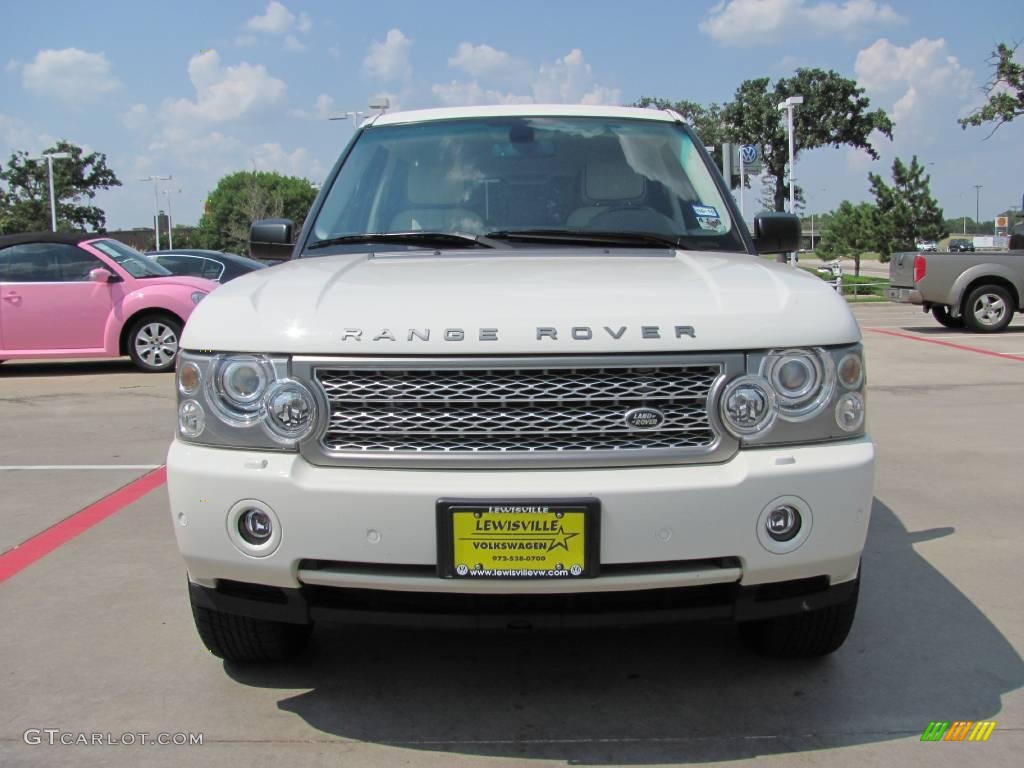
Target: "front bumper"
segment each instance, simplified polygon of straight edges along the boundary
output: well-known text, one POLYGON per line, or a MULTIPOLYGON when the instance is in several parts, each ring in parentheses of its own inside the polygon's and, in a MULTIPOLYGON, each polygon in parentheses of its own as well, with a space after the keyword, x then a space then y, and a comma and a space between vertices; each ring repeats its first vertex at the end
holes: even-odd
POLYGON ((856 579, 872 501, 874 447, 868 437, 829 444, 739 451, 730 462, 713 465, 525 470, 402 470, 313 466, 296 454, 218 449, 173 442, 168 457, 168 485, 175 532, 194 587, 215 591, 219 584, 261 585, 280 589, 285 603, 334 589, 359 593, 405 593, 403 597, 513 595, 560 596, 618 592, 629 593, 720 585, 732 589, 816 579, 827 588, 856 579), (542 500, 586 496, 600 500, 600 575, 590 580, 459 580, 438 578, 435 504, 443 497, 542 500), (758 539, 758 520, 766 505, 781 497, 797 497, 810 511, 807 537, 796 550, 782 555, 767 550, 758 539), (258 558, 244 553, 229 536, 229 511, 243 500, 256 500, 272 510, 280 526, 280 543, 272 554, 258 558))

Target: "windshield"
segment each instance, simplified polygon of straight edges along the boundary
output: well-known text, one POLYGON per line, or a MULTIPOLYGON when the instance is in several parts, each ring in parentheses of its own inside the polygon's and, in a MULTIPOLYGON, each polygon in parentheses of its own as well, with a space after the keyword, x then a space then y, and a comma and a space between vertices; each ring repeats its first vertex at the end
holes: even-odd
POLYGON ((170 276, 174 274, 145 255, 118 241, 109 239, 90 242, 91 247, 95 248, 111 258, 134 278, 142 278, 170 276))
POLYGON ((358 136, 313 225, 311 242, 369 233, 445 232, 475 235, 522 230, 570 232, 645 233, 672 240, 685 239, 687 247, 716 250, 746 250, 721 195, 688 130, 675 123, 651 120, 591 117, 502 117, 448 120, 367 128, 358 136))

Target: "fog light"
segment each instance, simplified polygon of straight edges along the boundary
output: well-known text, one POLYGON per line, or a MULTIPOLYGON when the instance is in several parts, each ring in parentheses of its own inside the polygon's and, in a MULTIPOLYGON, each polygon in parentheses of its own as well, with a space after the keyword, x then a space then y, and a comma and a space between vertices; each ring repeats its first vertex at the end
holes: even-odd
POLYGON ((238 521, 239 533, 246 542, 255 545, 265 544, 270 538, 273 532, 273 525, 270 517, 262 510, 255 508, 250 508, 242 513, 238 521))
POLYGON ((186 438, 195 438, 203 433, 205 426, 205 413, 201 405, 196 400, 185 400, 179 407, 179 430, 181 435, 186 438))
POLYGON ((838 426, 846 432, 856 432, 863 426, 865 418, 865 406, 863 396, 857 392, 848 392, 841 397, 837 403, 835 410, 835 418, 838 426))
POLYGON ((790 541, 799 533, 802 522, 801 515, 797 509, 789 505, 780 505, 769 512, 765 521, 765 527, 768 534, 773 540, 780 542, 790 541))

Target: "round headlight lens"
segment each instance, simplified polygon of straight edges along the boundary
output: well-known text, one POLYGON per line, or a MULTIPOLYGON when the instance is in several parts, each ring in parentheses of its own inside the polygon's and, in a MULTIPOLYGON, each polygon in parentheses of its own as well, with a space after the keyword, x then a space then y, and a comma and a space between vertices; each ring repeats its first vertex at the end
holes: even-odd
POLYGON ((835 369, 832 357, 824 349, 792 349, 767 355, 761 365, 761 373, 770 383, 777 397, 781 417, 791 421, 800 421, 811 418, 821 412, 831 398, 834 389, 835 369))
POLYGON ((186 438, 196 438, 200 436, 205 428, 205 413, 201 405, 196 400, 187 400, 182 402, 179 408, 179 430, 182 436, 186 438))
POLYGON ((863 396, 858 392, 847 392, 840 397, 836 405, 835 414, 837 425, 846 432, 856 432, 863 427, 865 419, 865 402, 863 396))
POLYGON ((840 361, 837 367, 837 373, 839 380, 844 387, 848 389, 860 389, 863 383, 864 375, 864 369, 862 359, 860 355, 855 353, 847 353, 840 361))
POLYGON ((220 381, 224 393, 231 402, 238 405, 248 405, 258 400, 267 384, 267 376, 257 360, 233 360, 225 365, 220 375, 220 381))
POLYGON ((197 304, 201 302, 208 294, 202 291, 196 291, 191 293, 191 299, 193 304, 197 304))
POLYGON ((266 415, 266 425, 271 436, 281 442, 293 443, 307 436, 315 424, 317 415, 316 400, 310 391, 303 385, 297 381, 285 379, 275 382, 269 389, 264 399, 264 408, 266 415))
POLYGON ((723 421, 728 430, 737 437, 748 438, 759 436, 769 430, 774 423, 778 413, 777 399, 768 381, 759 376, 748 375, 736 379, 727 386, 722 395, 720 408, 723 421))
POLYGON ((235 356, 221 356, 214 361, 212 372, 208 386, 209 398, 220 416, 230 423, 240 426, 245 426, 254 423, 259 417, 264 395, 275 376, 273 366, 266 357, 253 355, 237 355, 235 356))

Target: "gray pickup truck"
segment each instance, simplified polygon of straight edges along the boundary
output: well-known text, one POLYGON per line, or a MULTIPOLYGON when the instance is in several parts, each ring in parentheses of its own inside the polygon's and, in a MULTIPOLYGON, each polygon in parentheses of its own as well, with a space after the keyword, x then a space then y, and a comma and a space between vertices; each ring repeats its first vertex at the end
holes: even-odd
POLYGON ((1019 244, 1015 235, 1011 245, 1022 249, 997 252, 936 253, 906 252, 893 254, 890 264, 890 287, 886 294, 891 301, 921 305, 925 311, 930 311, 938 322, 949 328, 965 328, 976 333, 994 333, 1003 331, 1010 323, 1014 312, 1024 311, 1021 300, 1024 295, 1024 244, 1019 244))

